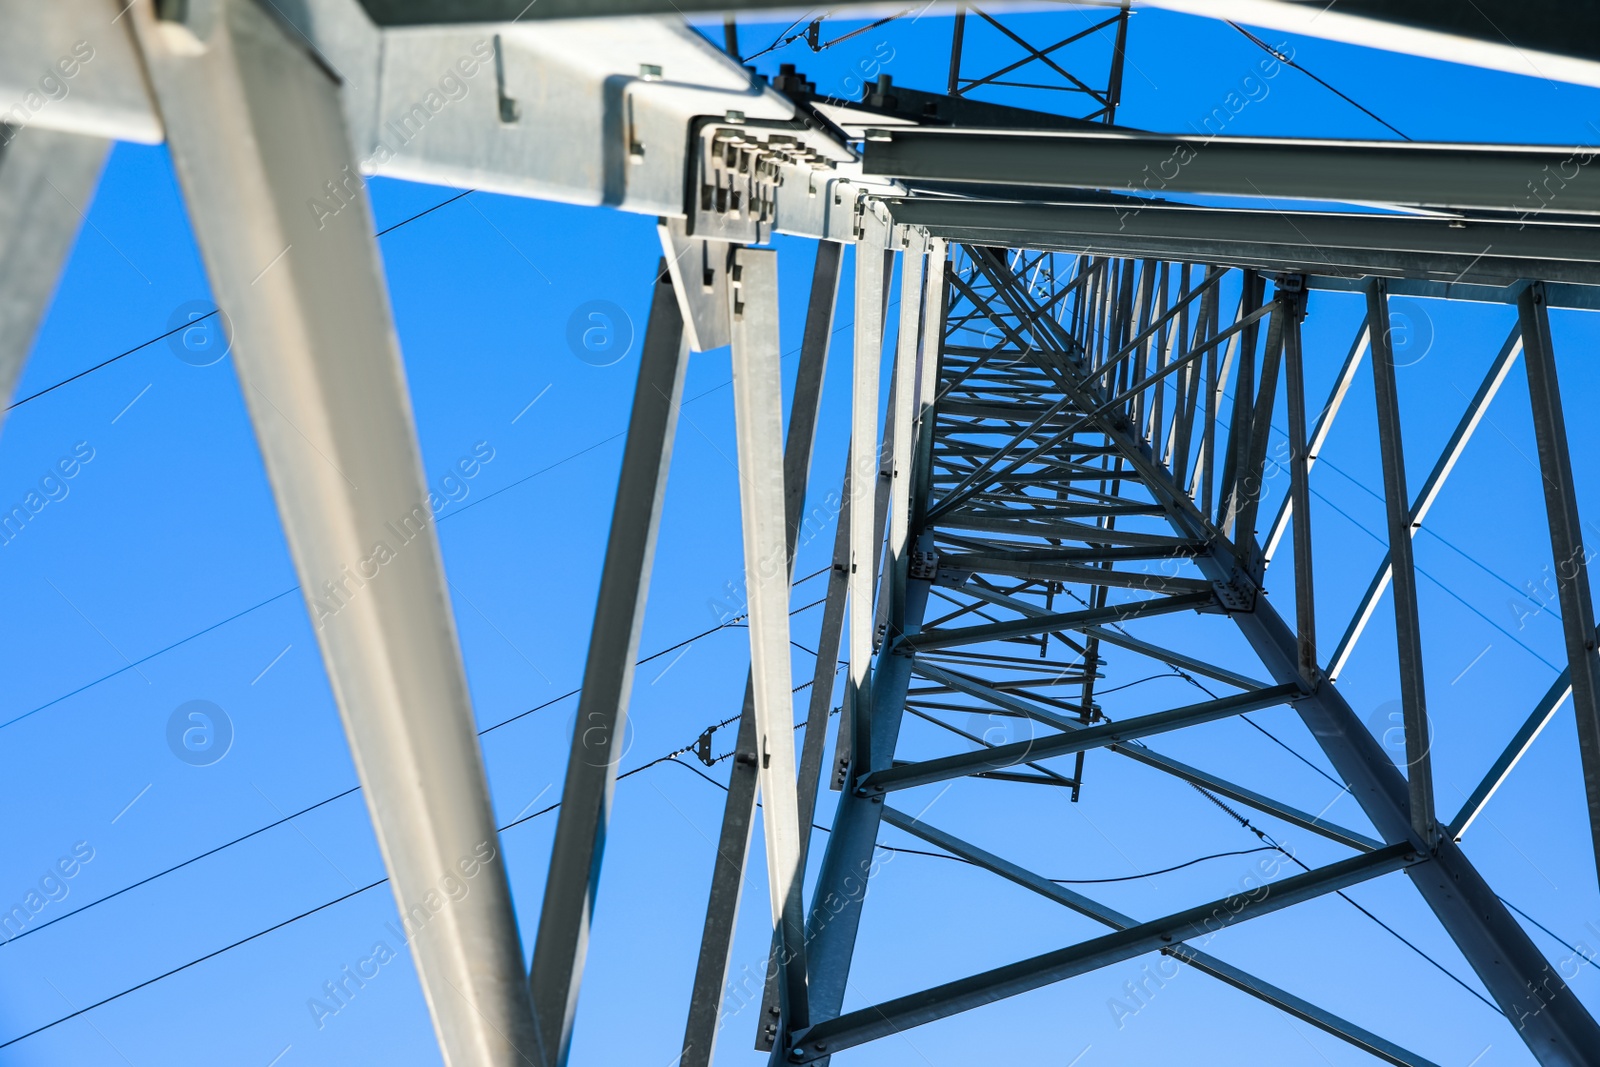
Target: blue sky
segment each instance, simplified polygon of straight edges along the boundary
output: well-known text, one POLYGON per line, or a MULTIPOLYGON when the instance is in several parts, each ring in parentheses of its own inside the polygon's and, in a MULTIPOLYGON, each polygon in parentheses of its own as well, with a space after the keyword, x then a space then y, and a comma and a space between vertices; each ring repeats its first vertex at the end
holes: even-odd
MULTIPOLYGON (((19 903, 72 856, 34 927, 357 785, 230 362, 195 367, 163 340, 11 411, 0 439, 0 506, 19 502, 66 456, 80 459, 76 475, 0 554, 1 802, 11 815, 0 870, 0 905, 19 903), (167 740, 173 711, 193 699, 215 703, 233 724, 231 748, 206 767, 177 758, 167 740)), ((638 354, 604 368, 577 359, 565 342, 568 317, 586 300, 618 303, 641 331, 658 244, 650 218, 472 193, 380 239, 431 485, 476 447, 494 456, 454 493, 438 524, 478 720, 484 729, 565 694, 580 677, 638 354)), ((395 904, 380 885, 0 1051, 0 1065, 439 1063, 411 961, 402 954, 320 1027, 306 1002, 386 938, 395 904)), ((1417 542, 1440 810, 1450 814, 1554 676, 1562 654, 1557 606, 1528 611, 1550 559, 1521 366, 1515 368, 1417 542)), ((384 875, 360 795, 353 794, 0 948, 0 1043, 371 884, 384 875)), ((620 783, 572 1062, 668 1064, 677 1053, 723 794, 687 770, 665 762, 620 783)), ((1181 973, 1120 1025, 1108 1003, 1141 975, 1136 960, 839 1057, 840 1064, 1143 1063, 1366 1063, 1372 1060, 1200 975, 1181 973)), ((179 308, 210 297, 164 148, 117 146, 16 396, 25 397, 167 331, 179 308)), ((1263 919, 1218 938, 1214 951, 1446 1065, 1532 1063, 1495 1011, 1337 898, 1263 919)), ((1260 842, 1182 784, 1106 756, 1091 759, 1080 805, 1001 783, 962 783, 938 808, 938 824, 1054 877, 1121 877, 1260 842)), ((960 863, 897 854, 873 883, 848 1008, 1085 938, 1100 929, 960 863)), ((728 356, 721 350, 691 359, 642 646, 650 654, 713 627, 741 570, 728 356)), ((1260 31, 1414 139, 1594 143, 1600 92, 1260 31)), ((1600 915, 1569 707, 1552 723, 1464 844, 1498 891, 1568 942, 1600 946, 1600 915)), ((1315 476, 1323 646, 1330 647, 1384 549, 1370 377, 1361 374, 1315 476)), ((1254 70, 1263 53, 1225 25, 1147 9, 1132 19, 1122 121, 1151 130, 1187 130, 1254 70)), ((1433 338, 1399 374, 1412 486, 1417 486, 1516 317, 1511 307, 1396 301, 1433 338)), ((743 629, 728 628, 639 669, 624 771, 691 744, 705 727, 737 712, 747 658, 743 629)), ((575 704, 568 698, 487 734, 483 746, 502 823, 557 799, 575 704)), ((869 32, 818 57, 796 44, 759 62, 794 61, 828 93, 892 48, 883 70, 914 88, 943 89, 951 20, 927 15, 869 32)), ((1338 791, 1313 768, 1241 723, 1176 734, 1163 750, 1319 811, 1338 791)), ((1296 71, 1282 71, 1227 132, 1384 138, 1389 131, 1296 71)), ((1583 512, 1600 522, 1600 459, 1582 444, 1600 373, 1586 356, 1600 336, 1592 315, 1556 312, 1553 323, 1583 512)), ((1241 855, 1099 890, 1099 899, 1141 917, 1227 893, 1258 857, 1241 855)), ((1389 877, 1350 894, 1475 990, 1470 969, 1402 878, 1389 877)), ((841 303, 812 478, 812 502, 838 487, 848 409, 849 295, 841 303)), ((1378 715, 1398 695, 1386 599, 1340 684, 1360 715, 1378 715)), ((513 828, 503 838, 526 951, 531 949, 554 815, 513 828)), ((1357 297, 1315 295, 1306 327, 1311 394, 1325 392, 1361 316, 1357 297)), ((797 347, 812 253, 806 241, 779 239, 784 351, 797 347)), ((370 184, 380 229, 443 201, 453 191, 382 180, 370 184)), ((765 964, 765 892, 758 863, 747 888, 733 971, 765 964)), ((1189 703, 1184 684, 1159 679, 1106 697, 1112 715, 1189 703)), ((1184 641, 1246 666, 1242 644, 1221 620, 1182 618, 1184 641)), ((754 1007, 735 1014, 723 1036, 724 1062, 753 1064, 754 1007)), ((1284 708, 1256 718, 1317 767, 1328 766, 1284 708)), ((1331 844, 1271 826, 1308 863, 1340 857, 1331 844)), ((797 575, 826 566, 828 530, 800 550, 797 575)), ((1146 663, 1112 658, 1107 687, 1149 675, 1146 663)), ((744 25, 746 51, 779 36, 782 23, 744 25)), ((1600 979, 1584 965, 1574 987, 1600 1009, 1600 979)), ((1287 551, 1269 587, 1289 615, 1287 551)), ((809 644, 820 613, 798 615, 795 638, 809 644)), ((1014 17, 1027 32, 1072 13, 1014 17)), ((1555 962, 1570 952, 1537 930, 1533 936, 1555 962)), ((1088 41, 1080 63, 1093 71, 1107 53, 1088 41)), ((1329 814, 1364 829, 1348 798, 1329 814)), ((1000 56, 999 46, 968 37, 973 56, 1000 56)), ((796 591, 797 606, 821 598, 815 580, 796 591)))

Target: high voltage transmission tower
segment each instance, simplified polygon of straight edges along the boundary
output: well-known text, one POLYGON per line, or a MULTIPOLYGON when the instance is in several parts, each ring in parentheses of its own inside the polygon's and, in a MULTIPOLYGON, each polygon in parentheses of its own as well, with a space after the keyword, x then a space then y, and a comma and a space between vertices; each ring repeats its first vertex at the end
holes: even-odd
MULTIPOLYGON (((1094 8, 1069 28, 1017 30, 999 7, 955 6, 945 92, 870 79, 848 100, 823 94, 791 65, 769 84, 704 37, 664 14, 723 10, 722 2, 519 0, 67 0, 47 5, 4 0, 0 84, 22 104, 0 116, 0 387, 8 398, 77 226, 110 139, 167 144, 214 292, 233 325, 232 354, 401 912, 497 835, 363 181, 374 174, 656 215, 662 244, 549 871, 528 973, 503 863, 492 848, 471 893, 416 930, 409 943, 445 1061, 457 1066, 567 1063, 688 353, 731 347, 751 663, 737 729, 680 1063, 710 1064, 717 1041, 752 1041, 779 1063, 803 1063, 1149 953, 1190 967, 1392 1064, 1432 1062, 1207 950, 1216 931, 1390 874, 1404 873, 1528 1051, 1543 1065, 1600 1064, 1600 1027, 1457 843, 1562 704, 1571 698, 1590 825, 1600 857, 1600 655, 1568 435, 1550 309, 1600 310, 1600 193, 1588 149, 1167 135, 1117 127, 1130 25, 1126 5, 1094 8), (1459 807, 1435 798, 1413 539, 1516 362, 1526 376, 1567 660, 1556 684, 1527 700, 1491 768, 1459 807), (1115 757, 1183 782, 1274 850, 1239 893, 1157 914, 1129 915, 943 827, 915 790, 975 778, 1077 797, 1115 757), (1088 940, 865 1007, 846 1004, 884 824, 1107 928, 1088 940), (1435 463, 1421 471, 1404 451, 1391 296, 1515 306, 1516 323, 1435 463), (1316 607, 1331 579, 1312 565, 1324 518, 1312 474, 1362 365, 1370 369, 1387 547, 1343 633, 1318 632, 1316 607), (790 677, 791 583, 845 248, 854 255, 850 454, 811 680, 790 677), (1164 736, 1282 706, 1294 709, 1372 830, 1353 828, 1161 751, 1164 736), (1338 680, 1387 592, 1393 613, 1401 759, 1356 715, 1338 680), (758 1021, 736 1034, 723 1017, 735 923, 749 867, 765 865, 773 937, 758 1021), (774 235, 814 238, 818 248, 785 439, 774 235), (1193 698, 1113 720, 1102 698, 1149 668, 1186 680, 1193 698), (1361 301, 1365 316, 1343 352, 1308 352, 1304 327, 1336 299, 1361 301), (1312 867, 1249 820, 1326 838, 1345 856, 1312 867), (38 72, 76 54, 68 95, 37 97, 38 72), (407 532, 378 580, 352 581, 398 528, 407 532), (980 28, 1016 46, 1011 60, 971 52, 980 28), (1181 205, 1151 194, 1246 198, 1256 206, 1181 205), (1308 388, 1308 366, 1341 360, 1327 395, 1308 388), (1273 563, 1292 591, 1283 614, 1264 595, 1273 563), (984 96, 993 87, 1033 92, 1027 110, 984 96), (1280 210, 1275 198, 1370 206, 1280 210), (1288 492, 1274 507, 1265 483, 1285 470, 1288 492)), ((1544 3, 1311 5, 1267 0, 1247 6, 1256 25, 1468 62, 1600 86, 1597 15, 1544 3)), ((832 40, 818 18, 792 36, 820 52, 832 40)))

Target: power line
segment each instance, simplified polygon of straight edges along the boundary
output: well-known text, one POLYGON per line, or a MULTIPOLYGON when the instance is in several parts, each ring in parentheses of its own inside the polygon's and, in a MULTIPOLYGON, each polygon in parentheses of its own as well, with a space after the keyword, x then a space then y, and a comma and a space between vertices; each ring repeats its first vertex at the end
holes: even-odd
POLYGON ((179 640, 52 700, 0 724, 1 730, 82 692, 181 646, 225 625, 252 613, 298 590, 297 586, 280 592, 248 608, 179 640))
MULTIPOLYGON (((214 310, 182 324, 89 368, 8 405, 5 410, 9 411, 42 396, 91 373, 151 346, 217 314, 218 310, 214 310)), ((376 233, 374 237, 380 237, 440 209, 477 190, 469 189, 376 233)))
POLYGON ((379 231, 373 237, 380 238, 389 233, 436 211, 478 190, 468 189, 462 192, 379 231))
POLYGON ((384 884, 388 879, 380 879, 309 910, 170 970, 68 1014, 4 1042, 0 1044, 0 1050, 139 990, 285 927, 384 884))
MULTIPOLYGON (((125 672, 134 667, 190 641, 220 626, 249 614, 299 589, 297 585, 272 596, 257 604, 119 669, 111 672, 72 691, 0 724, 1 729, 125 672)), ((434 521, 443 522, 591 451, 626 435, 626 431, 622 431, 577 451, 538 470, 449 511, 434 521)), ((731 378, 684 400, 680 406, 686 405, 731 385, 731 378)), ((831 335, 836 335, 854 325, 852 321, 835 328, 831 335)), ((798 347, 783 354, 779 359, 786 359, 800 352, 798 347)), ((894 308, 898 302, 898 297, 894 297, 887 307, 894 308)))
MULTIPOLYGON (((66 913, 24 930, 0 943, 0 947, 85 911, 225 850, 359 791, 362 787, 357 785, 235 838, 66 913)), ((736 626, 746 616, 741 614, 719 625, 636 661, 641 665, 725 629, 736 626)), ((478 731, 479 737, 581 692, 581 686, 576 689, 512 717, 478 731)), ((619 780, 694 747, 693 743, 687 747, 619 776, 619 780)), ((499 828, 503 831, 560 806, 559 802, 547 808, 499 828)), ((797 580, 796 585, 831 570, 831 565, 797 580)), ((820 600, 791 611, 790 616, 797 615, 824 602, 820 600)), ((738 715, 707 728, 714 730, 735 721, 738 715)), ((798 692, 812 684, 808 682, 793 691, 798 692)))
POLYGON ((58 389, 89 374, 149 347, 166 338, 192 327, 197 323, 216 315, 218 311, 214 310, 137 345, 106 360, 8 405, 5 410, 9 411, 58 389))
POLYGON ((1411 138, 1367 108, 1323 79, 1270 46, 1232 20, 1224 20, 1229 25, 1269 55, 1304 74, 1391 131, 1404 140, 1411 142, 1411 138))
MULTIPOLYGON (((1437 969, 1499 1014, 1504 1015, 1501 1009, 1419 947, 1342 891, 1338 891, 1339 896, 1437 969)), ((1193 782, 1187 782, 1190 786, 1226 813, 1242 827, 1288 858, 1308 873, 1311 869, 1267 834, 1209 790, 1193 782)), ((1328 774, 1303 755, 1246 715, 1240 715, 1243 720, 1344 791, 1349 787, 1328 774)), ((1176 664, 1168 663, 1173 672, 1215 700, 1216 694, 1192 675, 1176 664)), ((1066 589, 1067 594, 1082 603, 1086 602, 1074 590, 1066 589)), ((1114 628, 1126 635, 1126 628, 1119 624, 1113 624, 1114 628)))
POLYGON ((41 923, 29 927, 0 943, 2 947, 90 909, 268 831, 359 791, 361 787, 356 786, 322 800, 165 869, 99 898, 87 904, 41 923))
MULTIPOLYGON (((218 949, 1 1043, 0 1050, 223 954, 389 882, 385 877, 218 949)), ((359 790, 358 786, 352 788, 184 862, 9 939, 4 944, 72 916, 207 857, 359 790)), ((617 776, 617 782, 666 762, 676 763, 723 789, 727 788, 691 766, 677 762, 677 757, 695 748, 691 744, 617 776)), ((562 805, 558 801, 541 810, 498 827, 498 834, 554 811, 562 805)), ((673 648, 734 625, 736 620, 731 620, 673 648)), ((642 663, 673 650, 669 648, 638 661, 642 663)), ((734 716, 710 728, 729 724, 740 716, 734 716)), ((831 833, 830 828, 812 823, 816 829, 831 833)), ((790 613, 795 614, 814 606, 813 604, 790 613)), ((808 682, 793 691, 797 692, 812 684, 808 682)))

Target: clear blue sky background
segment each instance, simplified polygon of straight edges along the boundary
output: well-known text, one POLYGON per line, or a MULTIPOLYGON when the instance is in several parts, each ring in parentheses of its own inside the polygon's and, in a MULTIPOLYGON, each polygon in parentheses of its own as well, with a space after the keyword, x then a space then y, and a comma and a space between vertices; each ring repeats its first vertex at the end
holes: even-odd
MULTIPOLYGON (((0 555, 0 801, 8 815, 0 905, 17 904, 80 841, 93 850, 35 926, 357 784, 230 362, 196 368, 159 342, 9 413, 0 447, 0 504, 9 509, 81 441, 94 457, 0 555), (175 707, 199 698, 224 708, 236 735, 222 760, 200 768, 174 758, 165 733, 175 707)), ((568 315, 585 300, 614 300, 641 330, 658 247, 652 218, 472 194, 381 239, 430 482, 483 441, 494 455, 438 524, 478 718, 485 728, 570 691, 581 674, 638 353, 604 369, 577 360, 564 342, 568 315)), ((0 1065, 439 1063, 410 957, 396 959, 319 1029, 306 1001, 390 934, 394 900, 381 886, 0 1051, 0 1065)), ((1562 654, 1556 605, 1529 616, 1550 559, 1521 366, 1514 371, 1417 542, 1440 811, 1449 816, 1553 678, 1562 654)), ((354 794, 0 949, 0 1043, 366 885, 383 874, 362 800, 354 794)), ((680 767, 662 764, 620 783, 572 1062, 668 1066, 678 1048, 724 794, 680 767)), ((1194 972, 1180 974, 1120 1026, 1108 1003, 1141 975, 1135 960, 838 1057, 840 1064, 907 1065, 1013 1061, 1044 1064, 1361 1064, 1372 1060, 1194 972)), ((17 394, 23 397, 165 332, 177 307, 210 297, 164 148, 117 146, 17 394)), ((1332 898, 1263 919, 1217 938, 1213 951, 1449 1066, 1532 1063, 1497 1012, 1344 902, 1332 898)), ((1259 842, 1186 786, 1109 756, 1091 757, 1081 804, 998 782, 961 783, 939 802, 935 822, 1054 877, 1120 877, 1259 842)), ((1100 928, 962 864, 900 854, 873 883, 848 1007, 1077 941, 1100 928)), ((728 358, 721 350, 691 360, 643 642, 647 654, 708 629, 741 570, 728 358)), ((1415 139, 1594 143, 1600 92, 1259 31, 1415 139)), ((1600 921, 1570 707, 1558 715, 1464 843, 1495 888, 1567 942, 1600 947, 1600 921)), ((1226 25, 1146 9, 1132 19, 1122 121, 1151 130, 1186 130, 1241 85, 1263 54, 1226 25)), ((1329 648, 1384 550, 1369 375, 1361 374, 1316 473, 1320 624, 1329 648)), ((1399 373, 1413 486, 1419 483, 1516 316, 1510 307, 1395 301, 1417 326, 1416 362, 1399 373)), ((727 629, 639 670, 624 771, 693 742, 704 726, 736 713, 747 659, 743 630, 727 629)), ((850 93, 858 63, 894 50, 883 70, 910 87, 943 89, 951 19, 929 16, 876 29, 817 57, 796 44, 759 62, 797 61, 823 92, 850 93)), ((574 703, 565 699, 486 736, 483 748, 501 822, 558 798, 574 703)), ((1316 811, 1338 794, 1314 769, 1240 723, 1191 730, 1158 747, 1316 811)), ((1600 390, 1594 315, 1555 313, 1554 327, 1586 528, 1600 542, 1600 479, 1588 415, 1600 390)), ((1227 132, 1389 138, 1389 131, 1296 71, 1284 69, 1227 132)), ((1099 899, 1142 918, 1229 892, 1257 857, 1240 855, 1156 878, 1097 887, 1099 899)), ((1475 991, 1479 983, 1401 875, 1350 893, 1475 991)), ((813 477, 813 502, 838 486, 848 405, 849 298, 841 306, 813 477)), ((1361 317, 1358 298, 1316 295, 1306 329, 1312 395, 1325 391, 1361 317)), ((1387 599, 1340 684, 1364 718, 1397 696, 1387 599)), ((502 842, 529 951, 555 816, 510 830, 502 842)), ((797 346, 812 252, 801 240, 779 240, 785 350, 797 346)), ((733 974, 761 972, 767 939, 760 864, 747 886, 733 974)), ((380 180, 370 186, 380 228, 442 201, 451 191, 380 180)), ((1162 678, 1105 697, 1112 716, 1189 702, 1185 684, 1162 678)), ((1181 619, 1185 642, 1252 668, 1224 620, 1181 619)), ((723 1034, 723 1063, 754 1063, 755 1008, 737 1013, 723 1034)), ((1328 766, 1287 709, 1257 717, 1316 767, 1328 766)), ((1260 820, 1312 864, 1340 857, 1334 845, 1260 820)), ((1062 55, 1097 82, 1109 49, 1092 38, 1062 55)), ((1087 16, 1069 11, 1013 19, 1041 37, 1087 16)), ((826 565, 831 529, 801 549, 799 575, 826 565)), ((1113 657, 1106 687, 1150 675, 1148 663, 1113 657)), ((747 53, 778 36, 782 23, 743 26, 747 53)), ((1006 55, 1000 44, 969 30, 974 64, 1006 55)), ((1574 986, 1600 1010, 1600 978, 1585 965, 1574 986)), ((1329 814, 1364 829, 1361 813, 1345 798, 1329 814)), ((795 637, 810 644, 819 613, 800 615, 795 637)), ((1288 614, 1287 565, 1270 578, 1288 614)), ((1535 929, 1553 962, 1571 951, 1535 929)), ((796 592, 797 605, 822 596, 815 581, 796 592)))

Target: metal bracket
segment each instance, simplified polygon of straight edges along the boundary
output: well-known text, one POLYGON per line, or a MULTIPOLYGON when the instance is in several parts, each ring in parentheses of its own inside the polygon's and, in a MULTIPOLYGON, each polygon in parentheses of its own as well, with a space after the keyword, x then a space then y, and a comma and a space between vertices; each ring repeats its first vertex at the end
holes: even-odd
POLYGON ((1228 614, 1241 613, 1249 614, 1255 611, 1260 589, 1256 582, 1242 569, 1235 569, 1227 582, 1213 582, 1213 587, 1222 610, 1228 614))
POLYGON ((776 213, 777 190, 785 178, 785 168, 801 168, 800 172, 833 171, 839 164, 854 162, 854 157, 831 137, 804 121, 746 120, 742 112, 729 111, 724 118, 702 119, 691 125, 692 168, 686 193, 687 234, 700 238, 759 244, 769 241, 776 213))
POLYGON ((668 270, 679 305, 690 350, 702 352, 725 346, 731 342, 728 288, 733 245, 725 241, 688 237, 685 219, 661 219, 658 226, 668 270))

